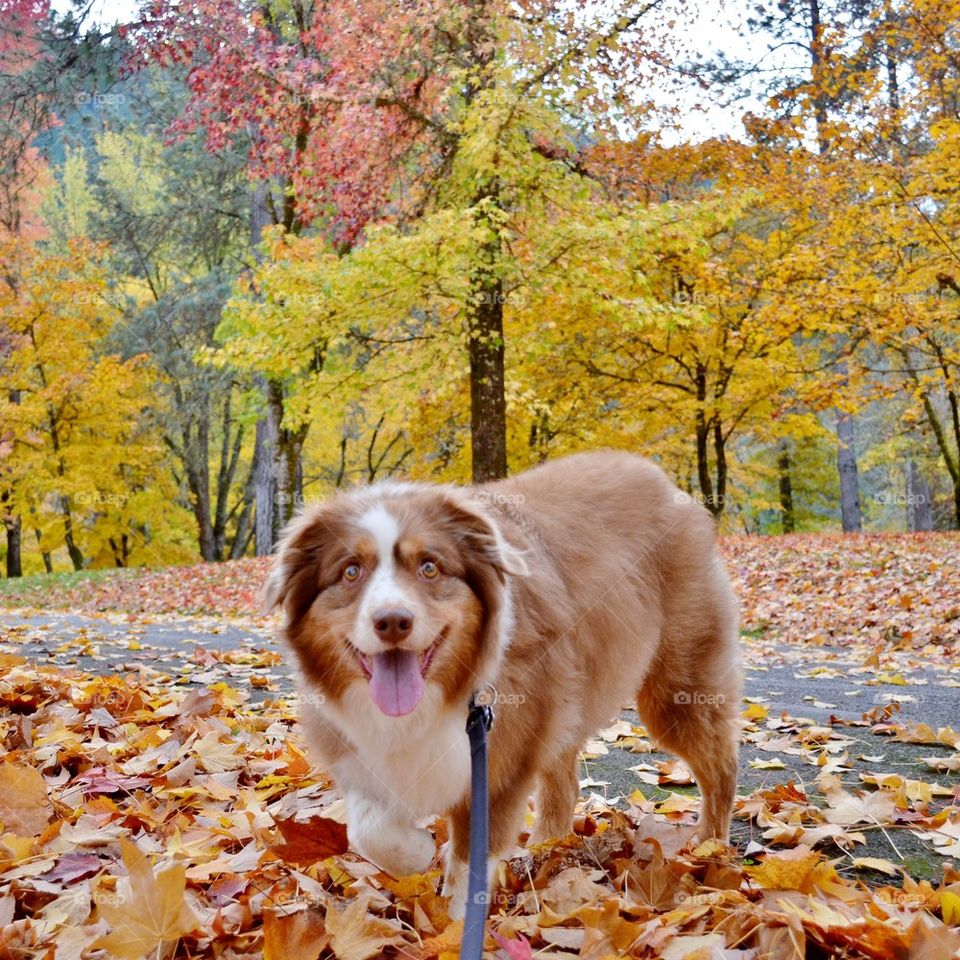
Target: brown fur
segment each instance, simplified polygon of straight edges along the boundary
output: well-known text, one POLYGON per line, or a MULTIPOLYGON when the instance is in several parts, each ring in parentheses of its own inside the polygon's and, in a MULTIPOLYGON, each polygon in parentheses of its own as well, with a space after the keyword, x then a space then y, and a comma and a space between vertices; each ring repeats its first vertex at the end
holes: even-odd
MULTIPOLYGON (((321 691, 330 707, 364 674, 348 643, 361 590, 343 583, 340 574, 348 559, 376 565, 375 545, 355 521, 376 502, 398 517, 397 580, 417 598, 417 617, 444 638, 427 673, 453 711, 464 710, 470 693, 491 682, 500 699, 490 740, 490 843, 495 854, 515 845, 528 796, 536 790, 538 813, 535 841, 568 833, 577 795, 577 750, 631 698, 653 738, 688 762, 704 795, 699 834, 726 839, 736 783, 740 678, 736 603, 716 550, 713 522, 708 512, 684 495, 651 463, 626 453, 600 452, 559 459, 510 479, 472 489, 389 484, 338 496, 295 520, 282 542, 267 596, 287 609, 285 635, 310 688, 321 691), (418 565, 426 555, 438 562, 443 575, 430 583, 417 576, 418 565), (504 641, 502 615, 512 610, 513 625, 504 641)), ((320 713, 307 726, 320 759, 349 780, 357 746, 332 712, 320 713)), ((447 808, 453 861, 467 861, 469 804, 466 793, 447 808)))

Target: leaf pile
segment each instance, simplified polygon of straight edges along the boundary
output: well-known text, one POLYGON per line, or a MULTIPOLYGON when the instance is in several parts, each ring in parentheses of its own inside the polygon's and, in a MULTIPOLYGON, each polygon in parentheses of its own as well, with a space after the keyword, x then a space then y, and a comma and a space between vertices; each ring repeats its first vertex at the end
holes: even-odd
MULTIPOLYGON (((775 538, 723 537, 722 549, 741 601, 744 630, 788 642, 843 644, 859 641, 895 646, 921 646, 928 643, 946 644, 960 642, 960 534, 901 535, 795 535, 775 538)), ((5 580, 0 591, 0 606, 85 611, 119 611, 134 615, 224 616, 262 619, 259 594, 270 560, 260 558, 194 566, 114 571, 99 577, 66 584, 47 578, 29 578, 23 585, 5 580)))
POLYGON ((258 617, 262 614, 260 593, 270 562, 269 558, 246 558, 236 561, 156 568, 142 568, 97 572, 94 577, 71 578, 65 584, 60 578, 30 577, 21 582, 3 580, 0 592, 0 606, 82 611, 87 613, 99 611, 119 611, 135 615, 175 614, 181 616, 197 616, 208 615, 258 617))
POLYGON ((862 641, 891 646, 921 646, 927 643, 947 644, 960 642, 960 534, 938 534, 870 535, 831 534, 724 538, 721 546, 741 602, 743 628, 754 633, 766 633, 782 641, 840 644, 862 641))
MULTIPOLYGON (((84 958, 215 957, 285 960, 455 957, 461 931, 439 895, 440 858, 426 875, 393 879, 349 851, 338 795, 323 775, 310 768, 287 701, 253 704, 248 693, 222 681, 189 689, 144 665, 135 676, 103 677, 29 665, 13 654, 0 658, 0 721, 6 754, 0 777, 0 935, 4 957, 84 958)), ((488 946, 500 958, 540 956, 706 958, 801 958, 808 956, 946 958, 960 950, 960 875, 945 863, 942 882, 914 882, 892 862, 858 862, 852 853, 865 830, 915 831, 946 856, 960 855, 960 812, 952 796, 886 774, 852 791, 841 786, 833 769, 842 754, 844 735, 769 714, 748 706, 745 737, 787 751, 798 744, 825 760, 811 796, 792 783, 756 791, 738 802, 738 817, 749 819, 761 836, 742 854, 712 841, 688 850, 698 800, 674 793, 657 802, 635 791, 620 810, 591 797, 582 804, 577 833, 557 843, 520 853, 501 867, 488 946), (860 870, 882 882, 872 889, 859 880, 860 870)), ((879 709, 862 723, 879 735, 927 736, 892 722, 892 711, 879 709)), ((643 736, 622 722, 597 740, 599 744, 643 736)), ((960 736, 946 729, 931 734, 954 749, 960 736)), ((444 824, 434 824, 438 848, 445 838, 444 824)))

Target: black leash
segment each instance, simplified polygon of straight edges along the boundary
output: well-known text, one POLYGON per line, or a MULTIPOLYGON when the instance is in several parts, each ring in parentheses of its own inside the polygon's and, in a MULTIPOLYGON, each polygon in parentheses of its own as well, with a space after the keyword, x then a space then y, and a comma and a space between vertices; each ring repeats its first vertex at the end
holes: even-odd
POLYGON ((469 878, 464 930, 459 960, 480 960, 484 948, 485 928, 489 901, 487 862, 489 843, 487 736, 494 718, 493 710, 488 703, 478 703, 478 693, 471 697, 466 726, 471 752, 471 789, 469 878))

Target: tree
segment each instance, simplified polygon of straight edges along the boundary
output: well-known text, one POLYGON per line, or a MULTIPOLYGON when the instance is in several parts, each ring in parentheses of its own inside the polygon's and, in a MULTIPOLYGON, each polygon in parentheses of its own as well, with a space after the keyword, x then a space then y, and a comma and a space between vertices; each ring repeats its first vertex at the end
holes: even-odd
MULTIPOLYGON (((601 136, 636 114, 631 97, 653 62, 655 27, 640 32, 658 3, 631 3, 573 18, 562 4, 538 3, 517 11, 511 5, 481 2, 457 5, 423 2, 400 8, 390 4, 338 2, 319 9, 294 6, 287 18, 278 7, 262 5, 249 21, 240 7, 217 5, 217 32, 208 29, 209 18, 185 16, 183 8, 168 7, 143 27, 153 48, 181 58, 202 50, 206 60, 190 77, 196 97, 183 123, 204 126, 215 146, 226 137, 252 131, 254 173, 286 184, 283 209, 296 208, 296 223, 272 218, 295 234, 306 222, 322 223, 330 248, 342 253, 356 241, 365 225, 379 218, 402 227, 452 203, 471 213, 470 233, 478 239, 468 271, 472 293, 465 305, 465 345, 470 369, 472 472, 476 480, 502 475, 506 469, 503 275, 511 258, 501 224, 512 214, 503 183, 513 172, 500 166, 500 156, 511 156, 525 102, 550 103, 555 115, 569 122, 528 129, 531 149, 551 162, 576 167, 578 150, 571 134, 582 128, 601 136), (458 169, 477 175, 468 182, 455 174, 458 169)), ((277 460, 279 494, 290 488, 297 449, 295 443, 284 465, 277 460)), ((309 379, 315 369, 310 365, 285 371, 292 380, 309 379)))
POLYGON ((107 553, 117 565, 126 565, 136 544, 145 544, 151 537, 150 525, 165 492, 160 476, 166 467, 158 437, 143 427, 140 413, 150 402, 142 357, 125 361, 100 351, 116 315, 105 303, 105 278, 94 248, 83 242, 73 243, 65 255, 47 254, 38 247, 7 241, 0 249, 3 276, 17 276, 17 284, 0 286, 0 320, 13 338, 4 380, 18 400, 0 402, 0 418, 7 431, 5 464, 12 478, 11 506, 18 516, 29 519, 50 571, 49 554, 64 545, 75 570, 83 569, 90 555, 107 553))
MULTIPOLYGON (((834 155, 841 145, 843 126, 836 123, 832 112, 842 110, 856 89, 849 81, 856 70, 856 62, 844 53, 866 15, 866 3, 827 3, 820 0, 780 0, 776 3, 758 3, 747 18, 747 28, 768 39, 769 53, 794 49, 802 51, 802 60, 795 62, 786 59, 781 69, 761 86, 776 117, 772 125, 754 124, 751 132, 791 141, 799 154, 806 153, 807 121, 811 124, 818 157, 817 164, 800 157, 799 162, 808 164, 824 181, 837 170, 834 155)), ((855 412, 860 400, 847 377, 851 341, 841 330, 831 338, 819 338, 839 375, 836 412, 837 466, 840 479, 840 511, 844 531, 857 532, 862 527, 857 464, 855 412)), ((725 80, 753 78, 760 65, 733 64, 723 56, 717 74, 725 80)), ((838 199, 836 191, 829 191, 833 200, 838 199)))
MULTIPOLYGON (((30 231, 29 210, 32 190, 42 167, 32 143, 34 134, 47 122, 43 99, 31 87, 29 73, 32 62, 40 45, 39 36, 49 12, 49 4, 43 0, 3 0, 0 4, 0 76, 5 94, 0 102, 0 243, 30 231), (27 216, 27 230, 22 229, 27 216)), ((13 493, 9 476, 0 472, 0 507, 6 535, 6 576, 13 577, 22 576, 21 549, 22 518, 12 510, 13 493)), ((0 327, 0 372, 4 371, 13 343, 12 333, 0 327)), ((0 432, 0 451, 9 450, 11 440, 0 432)), ((6 390, 6 400, 10 405, 18 402, 17 392, 6 390)), ((8 285, 16 283, 15 278, 9 275, 4 278, 8 285)))
POLYGON ((127 357, 146 351, 157 374, 156 389, 163 402, 153 407, 196 522, 200 554, 208 562, 242 554, 251 535, 253 498, 249 476, 244 388, 232 370, 218 370, 197 359, 200 351, 212 345, 221 310, 246 252, 249 200, 242 156, 232 151, 211 155, 196 134, 165 145, 159 138, 185 98, 175 70, 162 75, 152 69, 113 87, 115 95, 96 115, 92 148, 72 160, 85 168, 70 189, 71 159, 64 166, 63 181, 49 212, 52 228, 69 236, 73 208, 84 208, 84 228, 109 245, 109 262, 116 279, 111 299, 123 309, 124 321, 115 327, 112 338, 127 357))

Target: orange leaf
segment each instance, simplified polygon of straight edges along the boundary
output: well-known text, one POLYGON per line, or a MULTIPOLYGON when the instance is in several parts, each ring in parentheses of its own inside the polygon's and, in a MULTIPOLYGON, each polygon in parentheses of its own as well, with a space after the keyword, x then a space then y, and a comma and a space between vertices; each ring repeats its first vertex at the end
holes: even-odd
POLYGON ((292 914, 284 915, 269 911, 264 914, 264 930, 263 960, 316 960, 329 943, 329 936, 325 933, 323 917, 317 912, 310 910, 302 910, 292 914))
POLYGON ((347 829, 345 825, 328 818, 316 816, 304 822, 289 820, 278 821, 277 825, 286 842, 272 846, 271 850, 285 861, 299 865, 309 865, 346 852, 348 848, 347 829))

